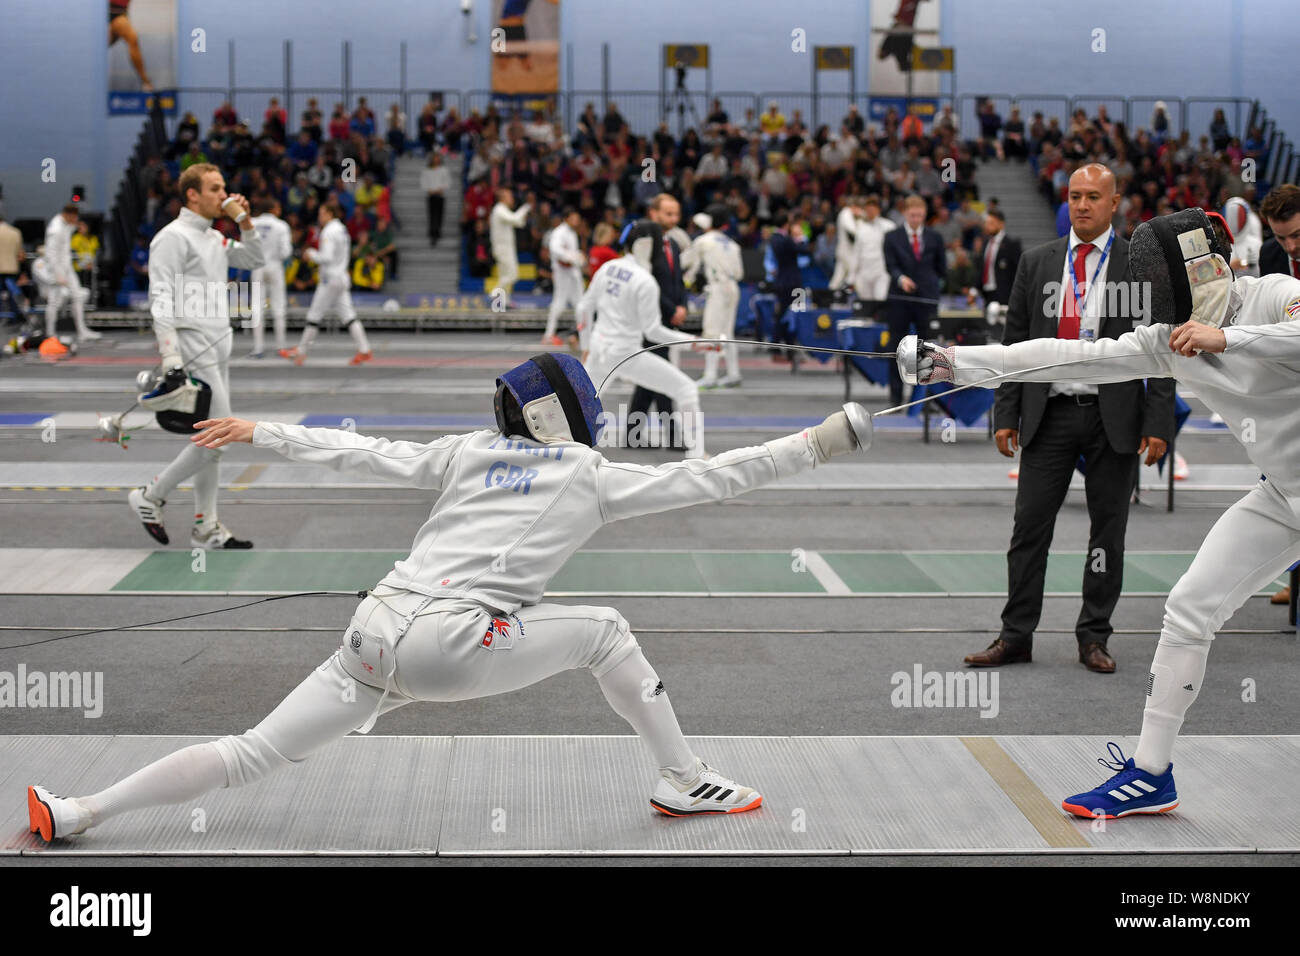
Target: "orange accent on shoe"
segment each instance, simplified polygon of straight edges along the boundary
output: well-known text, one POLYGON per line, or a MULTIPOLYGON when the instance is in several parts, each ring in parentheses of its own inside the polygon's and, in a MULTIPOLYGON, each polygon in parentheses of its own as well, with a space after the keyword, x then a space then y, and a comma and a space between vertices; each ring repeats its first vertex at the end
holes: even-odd
POLYGON ((357 352, 348 364, 356 366, 372 360, 373 356, 373 352, 357 352))
POLYGON ((34 787, 28 787, 29 826, 30 832, 38 832, 47 843, 53 840, 53 822, 49 808, 36 796, 34 787))

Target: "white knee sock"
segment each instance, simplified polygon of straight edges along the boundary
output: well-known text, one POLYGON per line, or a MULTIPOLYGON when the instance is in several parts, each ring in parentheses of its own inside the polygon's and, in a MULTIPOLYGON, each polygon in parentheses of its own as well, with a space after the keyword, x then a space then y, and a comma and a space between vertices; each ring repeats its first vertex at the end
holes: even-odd
MULTIPOLYGON (((47 337, 53 337, 56 335, 57 325, 58 309, 53 303, 53 298, 47 304, 45 315, 45 333, 47 337)), ((51 293, 52 297, 55 294, 51 293)))
POLYGON ((301 339, 298 347, 299 351, 305 353, 314 341, 319 331, 318 326, 308 323, 304 327, 301 339))
POLYGON ((738 346, 734 343, 728 343, 723 346, 725 359, 726 376, 730 378, 739 378, 740 374, 738 358, 738 346))
POLYGON ((86 324, 84 314, 84 304, 82 296, 82 290, 78 287, 74 286, 71 297, 72 299, 71 303, 77 335, 81 337, 85 336, 89 330, 86 324))
POLYGON ((190 478, 216 457, 215 450, 203 448, 188 442, 185 447, 146 488, 146 496, 161 502, 184 480, 190 478))
POLYGON ((707 351, 704 353, 705 365, 705 370, 703 378, 707 380, 716 378, 721 353, 714 351, 707 351))
POLYGON ((666 692, 655 693, 656 688, 662 686, 657 675, 638 648, 622 660, 618 665, 598 679, 599 686, 613 709, 629 723, 649 749, 660 768, 686 782, 696 777, 696 758, 684 739, 666 692))
POLYGON ((547 322, 543 338, 547 341, 556 334, 559 318, 565 306, 565 302, 557 296, 554 295, 548 315, 547 322))
POLYGON ((360 320, 354 320, 348 324, 349 332, 359 352, 368 354, 371 350, 365 330, 360 320))
POLYGON ((227 786, 227 774, 224 762, 213 741, 187 747, 162 758, 98 793, 75 799, 92 814, 92 825, 98 825, 110 818, 124 812, 146 808, 187 802, 213 790, 227 786))
POLYGON ((219 488, 219 474, 220 464, 219 459, 207 463, 195 473, 193 481, 195 504, 195 523, 197 528, 210 528, 217 522, 217 500, 219 488))
POLYGON ((253 352, 260 353, 264 350, 264 320, 265 308, 261 300, 261 295, 255 295, 251 304, 253 332, 253 352))
POLYGON ((681 414, 684 435, 683 439, 687 447, 686 458, 699 458, 705 456, 703 418, 697 395, 692 395, 689 402, 685 400, 684 396, 675 396, 677 407, 681 414))
POLYGON ((1168 644, 1162 635, 1151 665, 1141 736, 1134 757, 1135 765, 1151 773, 1163 774, 1170 764, 1173 747, 1187 710, 1198 695, 1204 678, 1209 647, 1208 642, 1191 645, 1168 644))

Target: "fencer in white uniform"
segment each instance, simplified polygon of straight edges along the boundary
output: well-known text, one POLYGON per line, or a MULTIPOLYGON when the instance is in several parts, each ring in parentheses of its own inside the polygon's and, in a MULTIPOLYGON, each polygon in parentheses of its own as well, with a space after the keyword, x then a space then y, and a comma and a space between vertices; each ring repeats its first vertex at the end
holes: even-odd
POLYGON ((871 301, 884 301, 888 296, 890 277, 885 261, 883 250, 884 237, 887 232, 897 227, 893 221, 881 215, 879 201, 872 195, 863 202, 863 216, 857 223, 854 241, 851 280, 858 298, 871 301))
POLYGON ((553 277, 553 293, 546 326, 542 339, 542 344, 559 344, 555 340, 560 315, 567 309, 576 307, 583 291, 583 267, 584 259, 576 230, 581 221, 579 213, 573 207, 566 207, 561 222, 551 231, 548 245, 553 277))
POLYGON ((649 269, 651 252, 661 246, 663 233, 660 225, 643 219, 627 229, 623 242, 624 256, 605 262, 593 277, 578 306, 579 323, 590 323, 593 309, 600 318, 590 336, 590 348, 584 365, 599 389, 617 380, 669 396, 676 406, 672 414, 681 416, 688 458, 706 457, 697 383, 670 362, 642 348, 643 338, 657 344, 699 342, 698 337, 662 325, 659 301, 659 287, 649 269), (608 384, 604 379, 617 366, 608 384))
MULTIPOLYGON (((518 263, 515 236, 515 230, 525 227, 530 206, 525 204, 517 210, 513 210, 514 197, 511 189, 503 188, 497 192, 497 201, 489 214, 489 236, 492 254, 497 267, 497 286, 502 292, 504 306, 510 307, 513 287, 518 279, 518 263)), ((489 294, 493 294, 494 290, 488 290, 489 294)))
MULTIPOLYGON (((736 315, 740 295, 739 282, 744 272, 740 246, 724 232, 730 214, 726 205, 716 205, 695 217, 694 221, 706 231, 691 243, 693 262, 686 274, 686 283, 692 282, 696 272, 702 271, 707 282, 702 325, 702 338, 734 339, 736 315)), ((696 385, 700 388, 733 387, 741 384, 737 344, 733 341, 705 350, 705 373, 696 385), (718 369, 720 359, 725 359, 726 375, 719 380, 718 369)))
POLYGON ((1232 197, 1225 204, 1223 215, 1233 236, 1232 256, 1231 260, 1236 276, 1260 276, 1259 258, 1263 241, 1262 222, 1247 200, 1239 197, 1232 197))
POLYGON ((1228 262, 1231 238, 1216 234, 1203 210, 1193 209, 1149 220, 1135 230, 1129 249, 1131 278, 1151 289, 1149 323, 1113 340, 1038 339, 1010 346, 922 347, 919 357, 915 335, 899 343, 899 368, 917 382, 954 381, 960 386, 1004 375, 999 381, 1052 382, 1067 362, 1071 380, 1100 384, 1146 377, 1170 377, 1194 387, 1196 396, 1223 419, 1264 479, 1218 519, 1167 600, 1161 633, 1150 674, 1141 735, 1134 757, 1111 765, 1118 774, 1094 790, 1068 797, 1061 805, 1075 815, 1112 817, 1168 811, 1178 804, 1170 757, 1186 712, 1201 690, 1210 645, 1219 629, 1245 601, 1300 559, 1300 281, 1284 275, 1233 278, 1228 262))
MULTIPOLYGON (((256 270, 265 260, 244 196, 227 195, 221 170, 209 164, 194 164, 180 177, 179 188, 185 204, 176 219, 159 231, 151 242, 148 268, 150 305, 163 373, 182 367, 188 375, 207 383, 212 391, 209 415, 222 418, 231 414, 228 364, 233 341, 229 313, 229 268, 256 270), (240 241, 229 240, 211 225, 221 215, 231 215, 242 229, 240 241)), ((190 546, 211 549, 252 548, 251 542, 237 538, 217 519, 220 450, 189 444, 149 483, 130 492, 129 503, 148 533, 162 544, 170 543, 163 521, 163 505, 168 495, 184 480, 193 478, 195 513, 190 546)))
POLYGON ((342 209, 337 200, 331 200, 319 207, 318 220, 321 227, 317 249, 305 249, 304 257, 318 266, 318 282, 306 317, 304 329, 298 347, 279 353, 299 366, 303 365, 308 351, 319 332, 320 323, 331 313, 338 315, 347 328, 357 350, 349 364, 355 366, 371 360, 373 355, 364 327, 354 308, 350 291, 351 240, 343 221, 342 209))
POLYGON ((850 195, 836 217, 836 243, 834 260, 835 264, 829 287, 836 290, 850 283, 854 273, 854 248, 857 226, 862 221, 860 217, 860 198, 850 195))
POLYGON ((46 336, 56 337, 58 315, 65 303, 72 309, 78 342, 93 341, 102 338, 102 334, 90 329, 86 323, 84 310, 91 294, 81 284, 74 265, 70 244, 79 216, 76 206, 69 204, 48 222, 45 232, 42 257, 46 266, 46 280, 37 280, 46 299, 46 336))
MULTIPOLYGON (((90 797, 61 797, 38 785, 28 789, 31 828, 47 840, 76 834, 126 811, 192 800, 213 789, 246 785, 275 770, 291 766, 354 730, 367 733, 381 714, 414 701, 460 701, 521 689, 567 669, 588 668, 611 706, 639 735, 659 771, 650 803, 669 816, 746 811, 761 805, 761 793, 724 777, 695 756, 682 734, 665 686, 644 656, 628 623, 615 608, 542 604, 548 581, 600 527, 619 520, 729 498, 870 445, 871 419, 859 405, 846 405, 816 427, 760 445, 732 450, 706 462, 679 462, 653 467, 606 460, 596 447, 603 416, 594 387, 575 357, 545 352, 498 378, 497 428, 441 438, 426 444, 361 436, 350 431, 228 419, 210 423, 195 441, 216 446, 243 440, 298 461, 361 474, 430 492, 436 501, 411 550, 363 600, 344 632, 342 646, 256 726, 245 733, 183 748, 90 797)), ((61 774, 72 780, 81 770, 70 767, 61 774)), ((594 779, 573 786, 604 786, 594 779)))
POLYGON ((267 263, 252 272, 252 281, 258 284, 252 299, 253 349, 250 357, 259 358, 264 356, 265 316, 265 298, 269 300, 274 327, 275 349, 280 350, 286 349, 286 296, 285 263, 293 254, 292 235, 289 225, 279 217, 280 208, 278 201, 268 197, 257 201, 255 205, 259 212, 252 220, 262 246, 267 263))

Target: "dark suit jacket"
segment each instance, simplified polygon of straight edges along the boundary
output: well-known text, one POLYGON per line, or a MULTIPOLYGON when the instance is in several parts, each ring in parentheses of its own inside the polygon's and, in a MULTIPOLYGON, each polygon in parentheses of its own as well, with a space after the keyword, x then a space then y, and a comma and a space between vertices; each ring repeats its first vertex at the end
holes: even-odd
MULTIPOLYGON (((1015 277, 1008 306, 1003 344, 1009 345, 1036 337, 1056 338, 1062 295, 1072 294, 1072 289, 1060 289, 1068 246, 1068 236, 1033 248, 1023 254, 1015 277)), ((1144 434, 1169 441, 1174 435, 1175 416, 1174 401, 1175 382, 1171 379, 1138 380, 1099 385, 1099 409, 1109 442, 1116 453, 1135 453, 1144 434)), ((1018 429, 1020 445, 1029 445, 1042 419, 1049 396, 1050 384, 1009 382, 998 387, 994 411, 995 429, 1018 429)), ((1100 336, 1113 339, 1133 329, 1132 314, 1106 314, 1106 307, 1113 301, 1122 307, 1124 296, 1103 297, 1100 336)), ((1129 281, 1128 242, 1116 235, 1107 269, 1107 285, 1129 281)), ((1062 370, 1062 381, 1070 380, 1069 368, 1062 370)), ((1101 295, 1104 290, 1098 287, 1091 295, 1101 295)))
POLYGON ((672 317, 677 307, 686 305, 687 298, 681 265, 681 251, 676 242, 670 238, 668 241, 671 245, 673 254, 673 265, 670 269, 662 244, 658 248, 652 258, 652 273, 659 286, 661 315, 663 321, 666 325, 672 317))
POLYGON ((1261 275, 1278 274, 1292 275, 1289 258, 1278 242, 1276 238, 1270 238, 1261 246, 1259 261, 1261 275))
POLYGON ((808 253, 807 243, 797 242, 784 233, 773 232, 769 241, 776 267, 775 286, 782 289, 796 289, 803 286, 802 272, 798 264, 798 255, 808 253))
POLYGON ((884 241, 885 263, 891 277, 890 295, 910 295, 923 298, 937 298, 946 273, 946 256, 942 238, 939 233, 928 228, 923 228, 921 234, 921 256, 919 260, 914 255, 905 225, 886 233, 884 241), (917 288, 912 293, 904 293, 897 283, 904 274, 916 283, 917 288))
MULTIPOLYGON (((1009 303, 1017 268, 1022 255, 1021 243, 1019 239, 1008 235, 1004 236, 997 250, 997 255, 993 265, 993 276, 996 287, 992 295, 992 301, 1005 305, 1009 303)), ((978 266, 981 284, 978 291, 983 292, 983 260, 982 255, 978 266)))

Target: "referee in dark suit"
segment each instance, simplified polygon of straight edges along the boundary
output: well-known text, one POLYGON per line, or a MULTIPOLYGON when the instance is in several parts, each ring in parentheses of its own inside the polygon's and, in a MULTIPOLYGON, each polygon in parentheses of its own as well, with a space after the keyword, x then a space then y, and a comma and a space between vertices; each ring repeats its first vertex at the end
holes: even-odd
MULTIPOLYGON (((676 328, 682 325, 686 317, 687 296, 681 263, 682 250, 675 241, 667 236, 667 232, 678 225, 680 218, 680 203, 672 196, 662 192, 651 200, 647 208, 647 218, 661 226, 665 234, 661 248, 653 251, 651 271, 659 286, 662 324, 676 328)), ((634 390, 629 403, 628 420, 634 422, 633 415, 639 411, 649 420, 653 404, 661 414, 674 412, 674 403, 668 396, 637 386, 634 390)), ((675 420, 667 417, 670 422, 669 433, 661 436, 660 441, 671 448, 685 448, 684 437, 680 434, 675 420)), ((667 346, 654 350, 652 354, 668 358, 667 346)), ((652 344, 643 340, 643 347, 652 344)))
MULTIPOLYGON (((1085 458, 1087 504, 1091 523, 1082 587, 1083 604, 1075 627, 1080 661, 1091 671, 1110 674, 1116 667, 1106 645, 1113 629, 1109 619, 1122 590, 1125 537, 1129 505, 1143 450, 1149 465, 1162 457, 1174 429, 1174 382, 1170 379, 1139 380, 1096 386, 1071 383, 1065 368, 1058 383, 1007 383, 998 387, 994 412, 998 450, 1008 458, 1022 450, 1013 529, 1008 556, 1008 595, 999 636, 988 649, 964 658, 971 666, 988 666, 1031 661, 1032 638, 1041 617, 1046 566, 1057 514, 1064 501, 1079 456, 1085 458)), ((1070 235, 1027 251, 1021 259, 1010 294, 1003 345, 1040 337, 1081 339, 1116 338, 1132 329, 1137 303, 1130 303, 1127 242, 1113 231, 1111 221, 1118 202, 1113 173, 1098 163, 1077 169, 1069 181, 1070 235)))
POLYGON ((981 280, 978 288, 973 287, 967 290, 967 302, 974 303, 977 292, 982 295, 986 303, 997 303, 1004 306, 1009 303, 1014 280, 1022 254, 1022 247, 1019 239, 1006 233, 1005 219, 999 210, 989 210, 984 217, 984 244, 981 255, 981 280))

